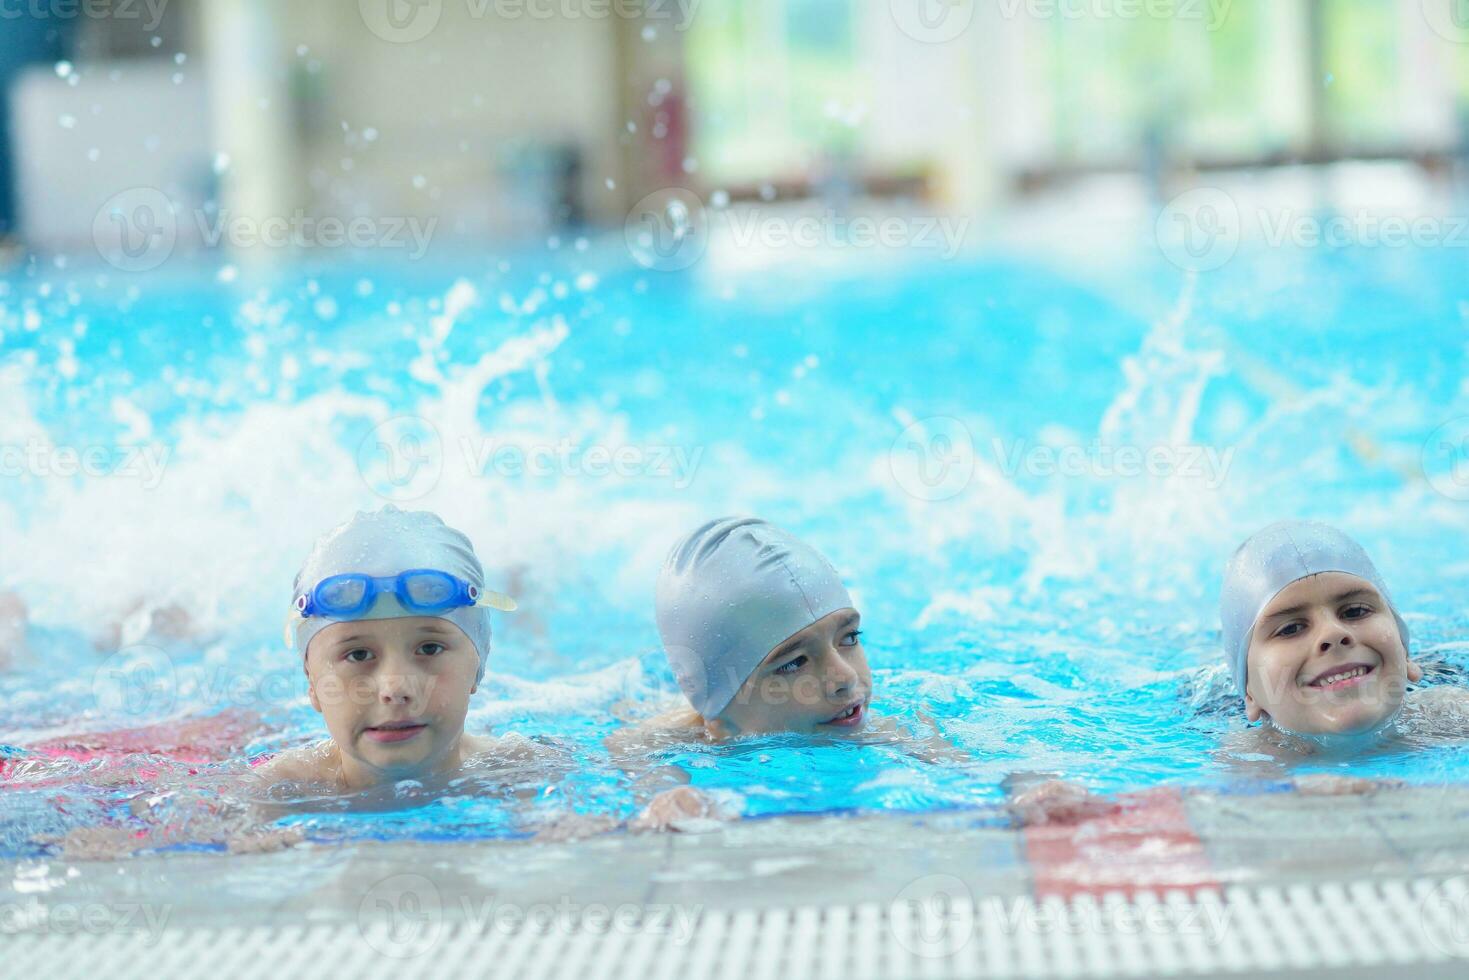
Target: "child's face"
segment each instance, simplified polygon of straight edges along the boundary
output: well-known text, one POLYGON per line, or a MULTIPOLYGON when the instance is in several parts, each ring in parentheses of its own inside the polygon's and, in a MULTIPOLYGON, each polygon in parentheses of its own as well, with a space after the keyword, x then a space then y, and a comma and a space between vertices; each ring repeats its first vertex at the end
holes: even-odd
POLYGON ((311 640, 307 655, 311 705, 322 714, 332 738, 341 751, 344 774, 351 785, 363 785, 412 777, 455 766, 470 695, 475 691, 479 660, 473 644, 457 626, 440 618, 418 617, 344 622, 328 626, 311 640))
POLYGON ((871 675, 859 635, 860 616, 854 609, 835 611, 776 646, 750 676, 730 704, 718 718, 705 722, 712 735, 721 737, 745 733, 793 732, 849 734, 864 726, 871 694, 871 675))
POLYGON ((1394 714, 1402 704, 1406 682, 1420 680, 1422 670, 1408 660, 1392 610, 1376 589, 1365 580, 1339 571, 1313 575, 1291 584, 1273 599, 1256 622, 1248 649, 1246 707, 1251 722, 1267 716, 1279 727, 1300 734, 1349 734, 1370 731, 1394 714))

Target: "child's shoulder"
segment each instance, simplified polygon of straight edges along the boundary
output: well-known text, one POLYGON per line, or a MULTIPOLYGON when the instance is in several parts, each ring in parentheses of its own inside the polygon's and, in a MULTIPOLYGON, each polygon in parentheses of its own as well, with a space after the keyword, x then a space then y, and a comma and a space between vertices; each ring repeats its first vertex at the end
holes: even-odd
POLYGON ((462 737, 462 757, 466 763, 477 762, 524 763, 546 761, 560 758, 566 754, 564 750, 553 744, 516 733, 508 733, 504 735, 477 735, 466 732, 462 737))
POLYGON ((270 785, 281 783, 334 783, 339 777, 340 768, 336 761, 335 747, 329 739, 308 745, 287 749, 254 769, 254 777, 261 782, 270 785))
POLYGON ((708 738, 703 718, 689 706, 678 706, 637 723, 620 729, 607 737, 604 743, 610 754, 616 757, 644 754, 650 751, 691 742, 706 742, 708 738))

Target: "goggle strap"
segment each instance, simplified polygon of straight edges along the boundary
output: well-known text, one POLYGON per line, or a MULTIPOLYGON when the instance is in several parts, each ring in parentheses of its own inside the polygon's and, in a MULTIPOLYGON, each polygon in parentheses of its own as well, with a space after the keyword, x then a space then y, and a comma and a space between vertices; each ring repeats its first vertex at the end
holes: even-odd
POLYGON ((487 590, 479 590, 479 595, 474 604, 474 606, 492 608, 500 611, 509 612, 517 611, 518 603, 514 599, 504 594, 487 590))

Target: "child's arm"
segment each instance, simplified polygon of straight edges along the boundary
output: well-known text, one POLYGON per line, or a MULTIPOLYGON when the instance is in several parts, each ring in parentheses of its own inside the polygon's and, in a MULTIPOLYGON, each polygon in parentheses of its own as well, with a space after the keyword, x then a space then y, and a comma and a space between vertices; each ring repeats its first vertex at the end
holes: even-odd
POLYGON ((1434 733, 1449 739, 1469 739, 1469 689, 1445 685, 1421 689, 1409 695, 1408 705, 1434 733))

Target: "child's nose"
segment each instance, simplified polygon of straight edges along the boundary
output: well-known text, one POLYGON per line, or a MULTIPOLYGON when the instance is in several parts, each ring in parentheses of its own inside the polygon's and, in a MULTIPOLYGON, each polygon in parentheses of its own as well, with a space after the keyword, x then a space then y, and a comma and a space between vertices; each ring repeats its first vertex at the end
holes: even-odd
POLYGON ((826 677, 828 687, 833 695, 845 694, 850 691, 857 681, 857 673, 853 667, 841 653, 835 650, 830 650, 827 656, 826 677))
POLYGON ((410 703, 413 699, 413 689, 409 679, 403 675, 386 674, 381 676, 379 680, 379 696, 381 701, 386 704, 410 703))
POLYGON ((1334 641, 1329 637, 1322 640, 1319 647, 1320 652, 1326 652, 1330 650, 1333 645, 1339 645, 1345 647, 1350 647, 1353 643, 1351 635, 1345 631, 1341 631, 1336 634, 1336 640, 1334 641))

